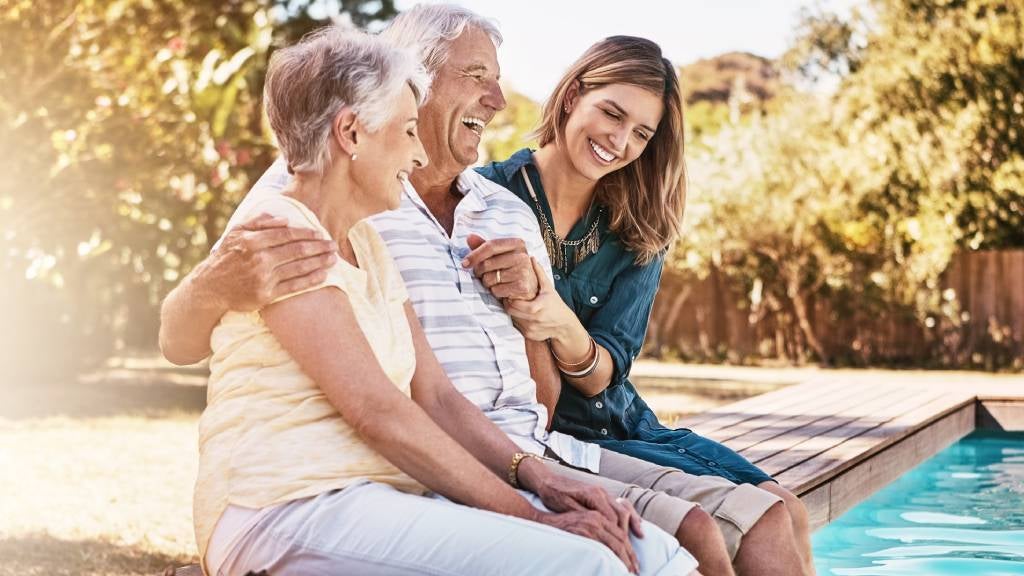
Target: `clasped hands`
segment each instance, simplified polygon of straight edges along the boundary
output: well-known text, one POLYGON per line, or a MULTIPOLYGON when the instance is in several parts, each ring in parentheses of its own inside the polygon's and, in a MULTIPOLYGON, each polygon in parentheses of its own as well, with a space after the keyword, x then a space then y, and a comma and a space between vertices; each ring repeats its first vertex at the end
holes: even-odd
POLYGON ((524 337, 536 341, 564 338, 567 329, 577 318, 557 293, 549 271, 544 270, 537 260, 529 255, 524 240, 517 238, 507 238, 487 240, 475 234, 470 234, 466 239, 471 251, 462 262, 463 267, 472 269, 475 275, 495 298, 499 299, 524 337))

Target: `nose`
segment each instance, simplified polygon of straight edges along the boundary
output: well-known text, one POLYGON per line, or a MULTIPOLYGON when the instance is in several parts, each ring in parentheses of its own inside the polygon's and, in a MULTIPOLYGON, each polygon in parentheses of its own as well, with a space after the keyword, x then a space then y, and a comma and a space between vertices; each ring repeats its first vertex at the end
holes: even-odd
POLYGON ((507 103, 504 97, 503 92, 498 81, 497 80, 493 80, 488 83, 486 91, 481 99, 482 104, 491 108, 496 111, 500 111, 506 108, 507 103))
POLYGON ((430 163, 421 140, 417 135, 415 147, 413 153, 413 161, 414 167, 418 169, 426 166, 430 163))
POLYGON ((612 131, 609 135, 609 140, 614 148, 613 152, 620 156, 622 156, 625 150, 631 128, 626 126, 622 126, 612 131))

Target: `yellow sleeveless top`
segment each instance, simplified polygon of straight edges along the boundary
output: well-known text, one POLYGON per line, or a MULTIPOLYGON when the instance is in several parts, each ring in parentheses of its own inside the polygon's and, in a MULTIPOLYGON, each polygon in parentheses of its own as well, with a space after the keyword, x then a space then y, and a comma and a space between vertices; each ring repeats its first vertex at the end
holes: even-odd
MULTIPOLYGON (((257 509, 342 488, 362 479, 390 484, 405 492, 424 493, 425 488, 363 443, 322 392, 275 339, 258 312, 242 313, 227 313, 213 331, 207 404, 199 423, 199 470, 194 495, 194 519, 197 543, 203 559, 214 528, 228 504, 257 509)), ((324 283, 309 290, 332 287, 345 291, 359 324, 383 370, 394 385, 408 396, 415 367, 414 345, 403 306, 408 297, 396 266, 376 230, 364 219, 350 230, 349 237, 360 267, 338 259, 324 283)), ((251 217, 263 212, 287 218, 291 226, 316 229, 326 238, 330 236, 307 206, 289 196, 277 195, 255 201, 246 212, 251 217)))

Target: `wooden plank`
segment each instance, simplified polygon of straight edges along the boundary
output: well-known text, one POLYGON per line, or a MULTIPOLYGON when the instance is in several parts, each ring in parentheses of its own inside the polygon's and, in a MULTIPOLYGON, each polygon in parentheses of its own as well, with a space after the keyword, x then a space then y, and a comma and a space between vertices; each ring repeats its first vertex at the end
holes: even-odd
POLYGON ((961 394, 945 394, 890 420, 883 425, 876 427, 837 445, 796 466, 789 468, 774 478, 784 485, 790 486, 798 495, 817 486, 864 461, 880 451, 938 420, 969 405, 973 408, 974 396, 968 393, 961 394))
POLYGON ((758 414, 739 423, 721 428, 717 430, 704 428, 705 435, 719 442, 725 442, 745 435, 765 427, 774 426, 791 418, 796 418, 807 414, 820 413, 834 406, 846 406, 856 397, 862 395, 861 391, 848 386, 844 386, 837 382, 836 385, 823 390, 808 390, 800 395, 799 400, 782 407, 758 407, 758 414))
POLYGON ((744 452, 757 445, 772 439, 793 433, 804 435, 804 430, 820 428, 828 419, 845 414, 850 414, 858 417, 870 414, 888 403, 897 403, 908 396, 908 391, 895 387, 890 387, 874 397, 869 397, 855 387, 849 387, 847 391, 853 390, 853 395, 847 394, 835 399, 805 408, 801 413, 793 416, 782 415, 773 419, 769 417, 762 420, 763 426, 742 435, 729 439, 726 443, 729 447, 738 452, 744 452))
POLYGON ((867 404, 862 404, 827 417, 812 424, 758 444, 741 452, 749 460, 755 463, 767 473, 774 476, 848 439, 880 426, 902 413, 914 409, 942 393, 936 392, 926 396, 915 390, 904 390, 894 397, 884 395, 867 404))
POLYGON ((982 401, 977 404, 976 424, 978 428, 992 429, 1010 431, 1024 431, 1024 401, 982 401))
POLYGON ((831 484, 828 483, 808 492, 800 497, 808 512, 810 528, 813 531, 827 524, 830 519, 831 484))
POLYGON ((683 427, 693 429, 703 436, 720 429, 729 427, 758 416, 776 411, 811 400, 817 395, 823 394, 842 385, 840 382, 822 378, 811 381, 714 409, 704 414, 705 418, 686 418, 681 421, 683 427))
POLYGON ((852 507, 906 472, 974 430, 974 405, 967 405, 909 436, 842 475, 831 482, 829 507, 830 521, 837 518, 852 507))

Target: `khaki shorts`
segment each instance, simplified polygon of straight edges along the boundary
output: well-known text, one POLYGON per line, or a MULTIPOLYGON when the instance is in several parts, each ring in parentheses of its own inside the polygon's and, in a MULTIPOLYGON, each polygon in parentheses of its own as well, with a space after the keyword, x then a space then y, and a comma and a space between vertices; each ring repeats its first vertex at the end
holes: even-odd
POLYGON ((730 558, 735 558, 742 538, 773 505, 782 501, 780 497, 749 484, 737 485, 723 478, 712 476, 695 476, 676 469, 657 465, 633 457, 602 449, 599 476, 559 462, 545 461, 549 468, 555 473, 604 488, 612 497, 621 497, 630 501, 641 516, 671 534, 676 534, 684 518, 696 505, 714 518, 723 535, 730 558))

